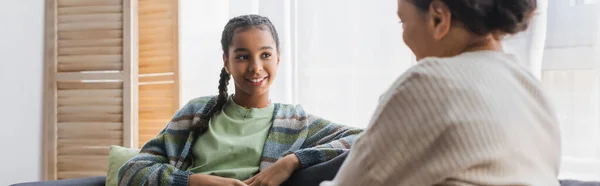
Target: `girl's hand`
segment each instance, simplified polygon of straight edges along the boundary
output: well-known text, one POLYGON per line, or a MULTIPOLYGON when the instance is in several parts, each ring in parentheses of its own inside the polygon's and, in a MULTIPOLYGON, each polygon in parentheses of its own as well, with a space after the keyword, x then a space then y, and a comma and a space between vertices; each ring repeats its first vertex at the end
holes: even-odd
POLYGON ((193 174, 189 176, 189 181, 188 185, 191 186, 246 186, 248 185, 244 183, 239 180, 235 179, 225 178, 216 176, 201 174, 193 174))
POLYGON ((244 181, 244 183, 250 186, 277 186, 286 181, 292 174, 296 170, 300 168, 300 162, 298 158, 295 154, 290 154, 281 159, 274 164, 270 167, 259 173, 253 177, 249 179, 244 181))

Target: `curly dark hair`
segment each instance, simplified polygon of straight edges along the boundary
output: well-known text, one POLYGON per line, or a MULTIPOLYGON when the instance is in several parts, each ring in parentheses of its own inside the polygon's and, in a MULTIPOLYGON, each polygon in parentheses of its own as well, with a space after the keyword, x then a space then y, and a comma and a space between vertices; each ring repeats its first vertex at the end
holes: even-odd
MULTIPOLYGON (((268 18, 258 15, 251 14, 249 15, 243 15, 235 17, 229 20, 225 26, 222 35, 221 42, 223 53, 228 59, 228 51, 233 39, 233 37, 236 32, 251 28, 255 28, 267 30, 270 32, 275 42, 277 51, 279 51, 279 37, 274 25, 272 23, 268 18)), ((193 130, 195 131, 195 135, 198 135, 204 131, 208 126, 208 122, 213 115, 221 110, 227 101, 229 80, 231 79, 231 75, 223 67, 221 70, 218 88, 219 92, 215 105, 210 105, 210 107, 206 114, 201 117, 193 126, 193 130)))
MULTIPOLYGON (((453 19, 463 23, 468 30, 478 35, 484 35, 492 32, 499 31, 510 34, 514 34, 526 30, 530 19, 537 6, 536 4, 536 0, 440 0, 450 9, 453 19)), ((433 0, 411 0, 409 1, 422 11, 428 11, 433 0)))

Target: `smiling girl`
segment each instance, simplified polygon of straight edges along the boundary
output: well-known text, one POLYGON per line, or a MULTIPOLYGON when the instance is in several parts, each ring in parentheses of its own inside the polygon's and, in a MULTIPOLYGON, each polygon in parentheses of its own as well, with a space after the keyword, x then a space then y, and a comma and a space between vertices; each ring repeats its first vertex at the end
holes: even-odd
POLYGON ((129 161, 118 171, 119 185, 165 185, 182 186, 221 185, 279 185, 289 178, 295 170, 327 161, 349 150, 354 140, 362 130, 339 125, 306 113, 301 106, 273 103, 269 100, 269 89, 276 77, 279 63, 279 38, 275 28, 268 18, 256 15, 246 15, 232 18, 226 25, 222 34, 223 66, 220 76, 218 96, 201 97, 192 100, 175 114, 171 121, 156 137, 145 144, 138 155, 129 161), (232 77, 236 92, 231 96, 226 89, 232 77))

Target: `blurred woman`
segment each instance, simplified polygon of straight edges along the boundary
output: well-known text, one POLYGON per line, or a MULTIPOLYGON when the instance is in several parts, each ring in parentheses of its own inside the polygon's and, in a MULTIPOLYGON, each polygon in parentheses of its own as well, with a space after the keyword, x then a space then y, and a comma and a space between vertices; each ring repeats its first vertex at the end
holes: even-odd
POLYGON ((334 180, 321 185, 391 185, 422 186, 437 185, 558 186, 557 176, 560 162, 560 136, 557 118, 542 90, 540 83, 513 55, 503 52, 501 40, 504 36, 518 33, 526 29, 536 7, 536 0, 398 0, 397 13, 403 27, 403 39, 416 56, 419 63, 402 75, 383 96, 367 130, 356 142, 334 180))

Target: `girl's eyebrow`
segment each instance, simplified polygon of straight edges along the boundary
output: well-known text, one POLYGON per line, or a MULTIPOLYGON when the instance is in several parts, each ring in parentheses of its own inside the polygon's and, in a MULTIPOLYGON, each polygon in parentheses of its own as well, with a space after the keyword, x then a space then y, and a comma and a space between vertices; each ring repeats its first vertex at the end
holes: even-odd
POLYGON ((249 52, 249 50, 245 48, 237 48, 232 52, 249 52))
MULTIPOLYGON (((232 52, 248 52, 250 51, 246 48, 237 48, 232 52)), ((273 47, 269 46, 264 46, 260 48, 260 50, 264 50, 271 49, 272 51, 273 47)))

